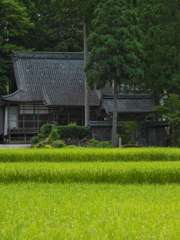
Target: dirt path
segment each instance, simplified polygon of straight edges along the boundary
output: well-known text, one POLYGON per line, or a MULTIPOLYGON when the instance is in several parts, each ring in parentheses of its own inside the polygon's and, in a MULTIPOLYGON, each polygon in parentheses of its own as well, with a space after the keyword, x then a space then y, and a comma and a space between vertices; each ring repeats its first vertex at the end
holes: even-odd
POLYGON ((30 148, 31 146, 31 144, 0 144, 0 149, 15 149, 30 148))

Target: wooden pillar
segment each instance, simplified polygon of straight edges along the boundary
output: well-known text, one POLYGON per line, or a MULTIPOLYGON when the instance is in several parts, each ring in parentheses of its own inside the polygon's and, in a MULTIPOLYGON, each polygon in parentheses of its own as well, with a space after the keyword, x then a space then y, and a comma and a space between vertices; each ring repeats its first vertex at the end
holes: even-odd
POLYGON ((69 107, 67 110, 68 120, 68 124, 70 124, 70 118, 69 107))
POLYGON ((40 126, 39 113, 39 103, 37 103, 37 111, 36 109, 37 113, 37 124, 38 132, 40 132, 40 126))
POLYGON ((117 107, 118 91, 118 85, 116 80, 114 80, 114 104, 113 115, 112 130, 112 145, 113 147, 117 147, 118 146, 118 142, 117 127, 117 117, 118 119, 117 107))
MULTIPOLYGON (((89 126, 88 125, 90 118, 90 90, 89 85, 86 78, 86 74, 85 77, 85 126, 89 126)), ((83 19, 83 23, 84 39, 84 64, 85 66, 88 61, 88 42, 87 40, 88 36, 87 29, 87 25, 84 17, 83 19)))
POLYGON ((7 134, 9 139, 9 143, 11 141, 11 137, 10 124, 10 118, 9 120, 10 116, 9 110, 10 112, 10 107, 8 106, 10 106, 8 102, 7 109, 7 127, 8 129, 7 134))
POLYGON ((143 147, 142 138, 142 134, 141 133, 142 127, 144 120, 142 118, 138 118, 137 124, 138 126, 137 138, 138 142, 138 147, 143 147))
POLYGON ((81 126, 85 125, 84 124, 84 109, 82 107, 81 114, 81 126))
POLYGON ((23 102, 23 133, 25 130, 25 107, 23 102))
POLYGON ((50 123, 51 118, 50 111, 50 107, 48 107, 48 123, 50 123))
POLYGON ((37 104, 33 103, 33 129, 37 128, 35 126, 37 125, 35 124, 36 120, 35 109, 36 105, 37 104))

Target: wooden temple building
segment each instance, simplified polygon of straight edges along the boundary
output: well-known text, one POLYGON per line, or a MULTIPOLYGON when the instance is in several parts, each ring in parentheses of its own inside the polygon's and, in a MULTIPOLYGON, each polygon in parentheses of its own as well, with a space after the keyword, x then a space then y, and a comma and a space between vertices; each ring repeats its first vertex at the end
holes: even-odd
MULTIPOLYGON (((14 52, 13 65, 15 78, 16 90, 10 94, 5 96, 1 96, 0 117, 0 135, 6 137, 9 142, 18 141, 27 141, 39 132, 41 126, 46 123, 55 123, 58 125, 66 125, 74 121, 79 125, 84 125, 85 79, 83 70, 84 64, 84 53, 36 52, 14 52)), ((145 123, 148 115, 154 113, 156 108, 151 94, 126 95, 122 94, 118 96, 118 121, 137 121, 139 126, 138 135, 139 146, 163 145, 163 139, 160 143, 157 135, 154 141, 148 141, 148 131, 149 127, 145 123)), ((92 137, 101 140, 110 140, 112 120, 113 104, 113 93, 111 87, 106 87, 102 92, 95 89, 91 91, 90 102, 90 121, 89 125, 92 130, 92 137)), ((163 132, 165 128, 161 126, 163 132)), ((154 126, 152 122, 151 129, 154 126)), ((156 123, 156 128, 158 128, 156 123)))

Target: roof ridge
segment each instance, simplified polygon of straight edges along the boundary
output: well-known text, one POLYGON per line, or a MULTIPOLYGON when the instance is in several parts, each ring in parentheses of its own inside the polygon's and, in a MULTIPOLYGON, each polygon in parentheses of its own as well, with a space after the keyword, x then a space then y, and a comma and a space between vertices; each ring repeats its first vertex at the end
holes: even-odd
POLYGON ((48 59, 63 59, 80 60, 84 60, 84 53, 82 52, 25 52, 15 51, 13 52, 15 59, 48 59))
POLYGON ((44 85, 42 91, 44 99, 43 101, 45 105, 51 105, 51 102, 47 93, 45 86, 44 85))
MULTIPOLYGON (((125 99, 125 98, 129 99, 130 97, 130 99, 134 98, 132 99, 138 98, 142 99, 147 98, 153 98, 153 94, 152 93, 150 94, 118 94, 118 99, 122 99, 120 98, 125 99)), ((114 95, 112 94, 103 94, 102 97, 104 98, 113 99, 114 97, 114 95)))

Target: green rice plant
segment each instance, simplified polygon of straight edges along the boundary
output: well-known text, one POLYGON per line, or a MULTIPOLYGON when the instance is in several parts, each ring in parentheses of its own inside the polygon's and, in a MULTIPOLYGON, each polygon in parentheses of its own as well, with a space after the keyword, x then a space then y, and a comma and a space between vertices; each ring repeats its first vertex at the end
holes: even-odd
POLYGON ((26 182, 28 181, 45 183, 47 182, 51 183, 55 182, 66 183, 74 182, 83 183, 102 183, 135 184, 142 184, 146 183, 151 184, 161 184, 180 183, 180 162, 113 162, 93 162, 89 163, 85 162, 79 163, 55 163, 41 162, 43 163, 35 162, 25 163, 0 163, 0 182, 6 183, 13 182, 26 182))
POLYGON ((79 184, 75 183, 65 184, 51 184, 29 183, 0 184, 0 239, 4 240, 8 239, 31 240, 29 239, 40 240, 78 240, 90 239, 107 240, 114 240, 118 239, 133 240, 150 240, 154 239, 163 240, 178 240, 180 235, 180 220, 179 216, 180 208, 180 204, 179 200, 180 194, 180 184, 160 185, 149 185, 145 184, 141 185, 136 184, 132 185, 104 184, 79 184))
POLYGON ((134 148, 122 149, 124 148, 118 149, 110 148, 105 149, 95 148, 85 148, 77 147, 75 148, 70 148, 52 149, 51 151, 44 149, 0 149, 0 162, 42 162, 46 161, 49 162, 112 162, 110 161, 119 162, 133 162, 146 161, 150 162, 159 161, 180 161, 180 148, 134 148))

